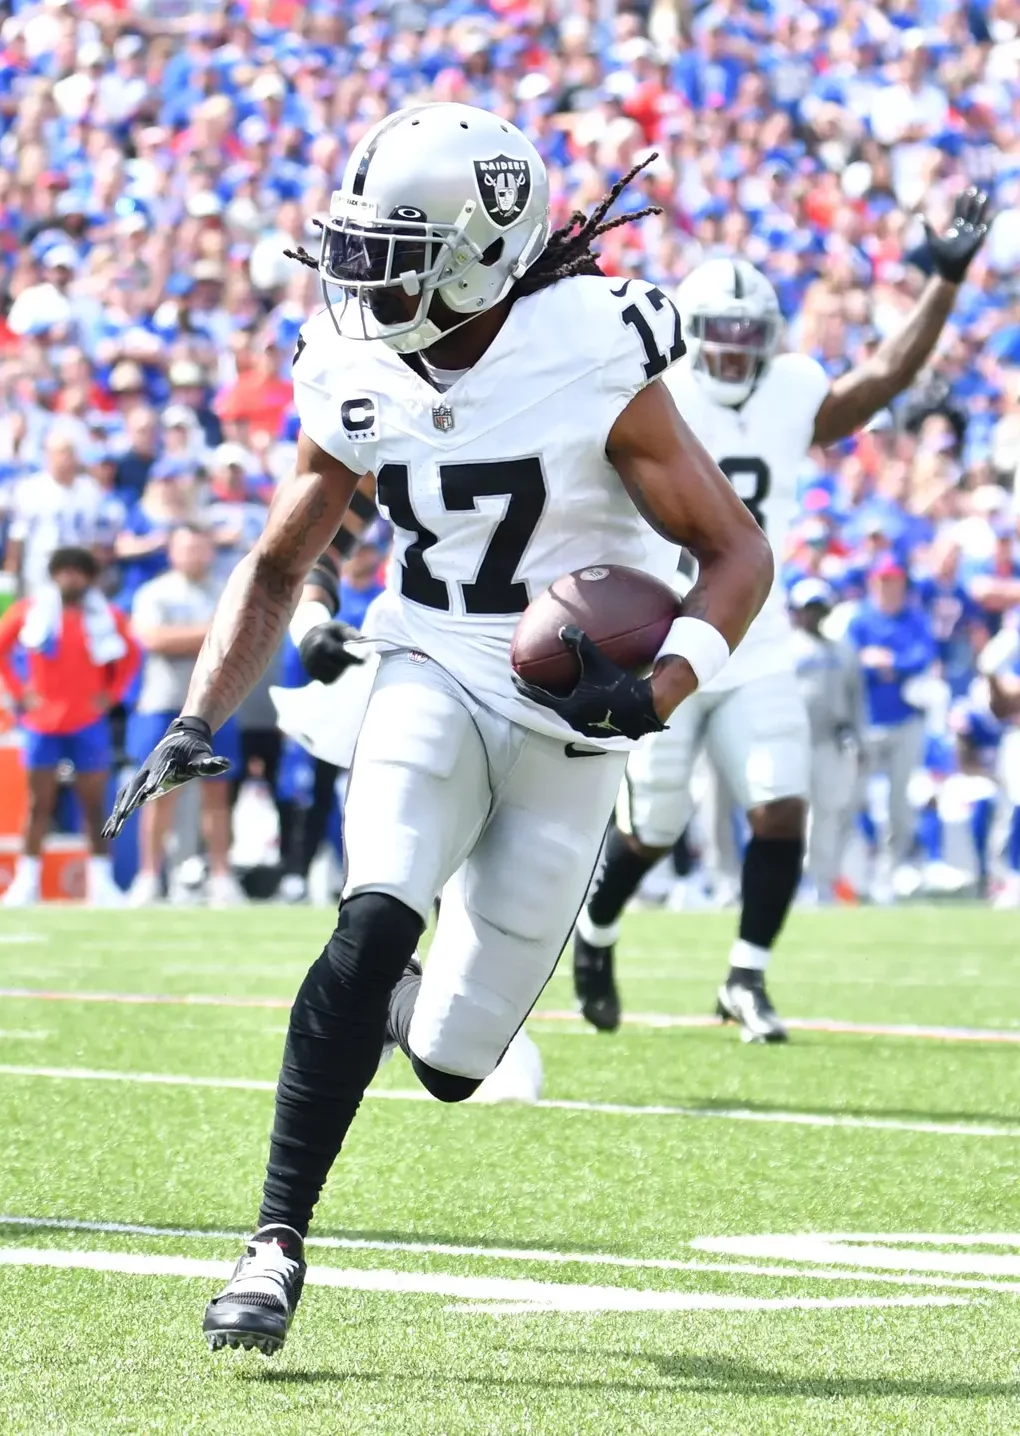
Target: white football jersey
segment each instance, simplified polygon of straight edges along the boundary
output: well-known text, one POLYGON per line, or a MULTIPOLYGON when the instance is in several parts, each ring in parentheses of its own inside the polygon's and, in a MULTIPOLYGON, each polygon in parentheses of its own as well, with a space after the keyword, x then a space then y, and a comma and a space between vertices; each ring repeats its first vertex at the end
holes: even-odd
MULTIPOLYGON (((679 317, 662 292, 643 282, 582 276, 564 280, 516 303, 488 351, 445 392, 438 392, 383 343, 341 338, 327 313, 316 315, 304 328, 305 345, 294 365, 295 399, 302 428, 315 443, 357 473, 375 473, 379 506, 395 528, 395 547, 386 592, 371 608, 369 636, 434 658, 476 698, 497 712, 537 731, 570 738, 574 732, 551 711, 522 699, 512 687, 509 651, 516 624, 532 598, 569 571, 611 564, 647 567, 648 529, 604 452, 611 427, 632 398, 682 354, 679 317)), ((676 565, 678 550, 663 558, 663 577, 676 565)), ((629 746, 626 740, 612 740, 604 746, 629 746)))
POLYGON ((790 631, 780 573, 787 537, 798 513, 797 474, 810 448, 816 415, 829 389, 829 379, 820 365, 806 355, 790 353, 777 356, 747 401, 739 408, 724 406, 709 399, 687 363, 676 366, 665 380, 684 419, 725 473, 770 540, 776 560, 776 578, 766 603, 721 674, 706 687, 706 691, 725 691, 771 673, 791 671, 790 631))

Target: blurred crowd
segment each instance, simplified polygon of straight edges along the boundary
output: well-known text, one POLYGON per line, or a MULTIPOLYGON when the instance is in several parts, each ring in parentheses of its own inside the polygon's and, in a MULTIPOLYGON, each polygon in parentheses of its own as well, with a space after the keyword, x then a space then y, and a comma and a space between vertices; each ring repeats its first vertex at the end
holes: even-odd
POLYGON ((209 552, 202 582, 213 592, 260 530, 273 489, 292 461, 296 425, 288 373, 299 326, 317 304, 316 277, 282 252, 318 240, 310 216, 325 209, 353 144, 383 114, 414 101, 457 100, 490 108, 525 128, 549 164, 555 220, 595 203, 633 162, 658 155, 617 205, 634 213, 653 200, 663 212, 620 227, 604 239, 603 268, 672 286, 706 256, 741 253, 766 272, 780 296, 789 346, 812 354, 836 377, 899 326, 926 278, 921 214, 944 225, 959 191, 975 180, 992 192, 995 217, 931 367, 865 434, 814 458, 802 477, 803 514, 787 556, 784 581, 823 578, 833 604, 866 601, 875 564, 894 565, 933 643, 931 671, 945 686, 925 699, 929 771, 942 780, 983 646, 1020 608, 1017 478, 1020 470, 1020 13, 1015 0, 827 0, 665 0, 625 5, 606 0, 188 0, 6 0, 0 7, 0 524, 6 603, 47 586, 52 552, 69 545, 90 549, 100 562, 99 588, 118 610, 129 613, 145 587, 172 569, 175 530, 199 531, 209 552))

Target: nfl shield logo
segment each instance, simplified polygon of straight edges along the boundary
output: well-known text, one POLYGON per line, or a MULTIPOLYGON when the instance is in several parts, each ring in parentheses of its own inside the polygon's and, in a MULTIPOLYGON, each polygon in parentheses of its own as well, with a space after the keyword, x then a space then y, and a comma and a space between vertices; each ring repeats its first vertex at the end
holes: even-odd
POLYGON ((445 403, 433 407, 432 412, 434 427, 438 430, 445 432, 452 430, 454 426, 454 415, 451 407, 445 403))

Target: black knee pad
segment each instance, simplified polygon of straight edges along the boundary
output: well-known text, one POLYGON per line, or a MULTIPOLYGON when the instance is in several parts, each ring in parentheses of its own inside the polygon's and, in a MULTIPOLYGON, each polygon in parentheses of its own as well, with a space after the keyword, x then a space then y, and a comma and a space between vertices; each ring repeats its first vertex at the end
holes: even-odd
POLYGON ((415 950, 424 925, 420 917, 402 902, 387 894, 365 891, 341 903, 336 927, 327 945, 325 954, 334 972, 348 986, 368 989, 382 987, 389 993, 403 973, 415 950))
POLYGON ((473 1094, 481 1084, 481 1080, 443 1072, 434 1068, 412 1053, 410 1057, 412 1067, 421 1084, 438 1100, 445 1103, 457 1103, 465 1100, 473 1094))

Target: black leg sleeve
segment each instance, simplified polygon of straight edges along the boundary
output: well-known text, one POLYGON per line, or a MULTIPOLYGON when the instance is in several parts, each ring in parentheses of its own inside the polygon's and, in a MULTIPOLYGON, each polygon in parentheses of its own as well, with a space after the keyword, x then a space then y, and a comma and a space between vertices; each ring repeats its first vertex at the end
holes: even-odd
POLYGON ((606 927, 615 923, 628 901, 636 891, 643 877, 658 860, 658 855, 650 856, 634 852, 615 824, 608 833, 603 863, 593 892, 587 906, 588 915, 595 926, 606 927))
POLYGON ((782 927, 800 882, 804 852, 803 839, 764 839, 753 836, 746 847, 742 875, 742 909, 739 931, 741 939, 763 949, 771 948, 782 927))
POLYGON ((293 1006, 277 1090, 275 1116, 258 1225, 283 1223, 305 1235, 316 1202, 379 1061, 383 1044, 390 995, 414 951, 423 926, 420 917, 393 897, 367 892, 342 903, 334 935, 307 974, 293 1006))

